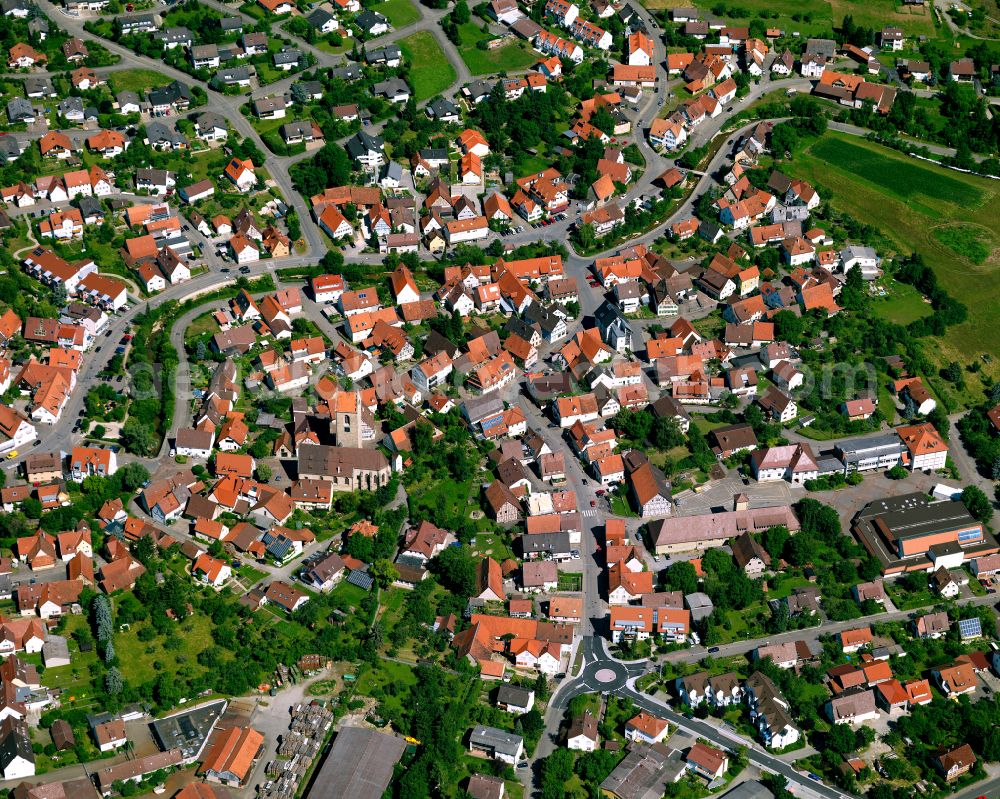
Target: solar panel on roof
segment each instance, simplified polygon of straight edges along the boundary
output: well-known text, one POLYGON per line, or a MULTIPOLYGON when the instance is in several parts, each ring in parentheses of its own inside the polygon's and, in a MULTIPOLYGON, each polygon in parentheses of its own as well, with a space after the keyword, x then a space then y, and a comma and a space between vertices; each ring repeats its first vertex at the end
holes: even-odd
POLYGON ((959 630, 962 638, 981 636, 982 632, 981 621, 978 617, 967 619, 959 620, 959 630))

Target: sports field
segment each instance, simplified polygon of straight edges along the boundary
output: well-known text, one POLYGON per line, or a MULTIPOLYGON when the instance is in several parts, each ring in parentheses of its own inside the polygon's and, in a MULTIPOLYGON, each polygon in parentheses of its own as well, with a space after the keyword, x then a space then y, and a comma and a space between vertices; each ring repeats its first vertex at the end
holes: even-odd
MULTIPOLYGON (((875 225, 899 247, 899 252, 918 251, 938 275, 944 289, 969 307, 969 321, 949 329, 942 340, 926 339, 929 354, 942 364, 955 360, 966 363, 987 352, 993 361, 983 369, 996 378, 1000 373, 1000 339, 995 334, 995 309, 1000 306, 1000 219, 995 210, 1000 199, 1000 183, 941 168, 860 139, 830 131, 780 168, 812 182, 822 194, 824 187, 833 193, 833 206, 851 214, 860 221, 875 225)), ((914 307, 900 308, 899 323, 914 319, 914 307)))

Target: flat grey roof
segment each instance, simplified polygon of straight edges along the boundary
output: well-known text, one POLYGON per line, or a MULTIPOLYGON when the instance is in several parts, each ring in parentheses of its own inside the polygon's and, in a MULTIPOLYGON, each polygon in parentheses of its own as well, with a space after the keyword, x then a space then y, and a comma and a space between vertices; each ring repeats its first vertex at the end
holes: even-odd
POLYGON ((225 699, 151 722, 155 739, 162 750, 179 749, 186 761, 197 757, 215 726, 225 711, 228 703, 225 699))
POLYGON ((338 733, 331 749, 305 794, 303 799, 344 799, 360 797, 380 797, 389 785, 395 764, 400 760, 407 745, 401 738, 361 727, 346 727, 338 733))

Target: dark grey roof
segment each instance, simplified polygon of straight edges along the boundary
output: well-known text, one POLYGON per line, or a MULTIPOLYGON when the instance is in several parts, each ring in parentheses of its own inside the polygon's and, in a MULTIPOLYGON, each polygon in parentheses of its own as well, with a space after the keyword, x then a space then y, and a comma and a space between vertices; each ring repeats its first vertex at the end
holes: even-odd
POLYGON ((362 70, 355 64, 351 64, 340 68, 331 69, 329 74, 331 78, 337 78, 349 82, 359 80, 363 75, 362 70))
POLYGON ((222 30, 227 32, 242 31, 243 21, 241 17, 237 16, 221 17, 219 21, 219 26, 222 30))
POLYGON ((185 27, 180 26, 165 29, 154 34, 155 39, 162 42, 174 42, 178 43, 182 42, 193 41, 193 35, 191 31, 185 27))
POLYGON ((469 83, 466 87, 466 91, 473 100, 490 95, 493 89, 496 84, 482 79, 478 79, 469 83))
POLYGON ((741 783, 737 786, 723 795, 720 799, 774 799, 772 792, 759 782, 754 780, 751 780, 741 783))
POLYGON ((74 96, 70 96, 65 98, 59 102, 57 107, 59 114, 66 116, 70 113, 83 113, 84 107, 82 98, 74 96))
POLYGON ((388 19, 383 15, 377 12, 365 10, 355 18, 355 24, 363 31, 367 32, 371 30, 381 23, 388 25, 388 19))
POLYGON ((190 102, 190 93, 187 86, 175 80, 163 87, 150 90, 148 94, 148 98, 151 104, 155 106, 176 104, 180 102, 190 102))
POLYGON ((79 198, 78 205, 81 212, 85 217, 93 215, 99 215, 103 214, 103 209, 99 199, 91 196, 84 196, 79 198))
POLYGON ((470 734, 470 745, 478 747, 486 747, 494 752, 514 757, 523 747, 523 739, 514 733, 484 725, 476 725, 470 734))
POLYGON ((430 116, 439 119, 443 117, 458 114, 459 110, 457 106, 452 102, 444 98, 440 98, 427 106, 427 110, 430 116))
POLYGON ((524 319, 530 324, 537 324, 541 329, 543 334, 552 332, 564 320, 552 310, 538 303, 533 302, 525 310, 523 314, 524 319))
POLYGON ((359 131, 345 145, 349 155, 356 159, 367 154, 369 151, 382 151, 384 147, 384 141, 380 138, 369 134, 364 131, 359 131))
POLYGON ((167 142, 172 146, 178 144, 183 144, 187 143, 186 137, 174 128, 172 124, 157 120, 149 122, 146 126, 146 133, 150 144, 154 144, 162 142, 167 142))
POLYGON ((4 135, 0 137, 0 157, 7 161, 16 159, 21 153, 21 148, 16 138, 12 135, 4 135))
POLYGON ((20 757, 33 764, 34 756, 30 738, 25 724, 16 720, 12 717, 8 717, 0 726, 0 770, 4 771, 16 758, 20 757))
POLYGON ((381 63, 401 59, 402 53, 399 47, 394 44, 390 44, 383 47, 366 51, 368 63, 381 63))
POLYGON ((43 94, 49 96, 55 96, 55 90, 51 81, 48 77, 40 76, 30 76, 24 79, 25 95, 38 94, 43 94))
MULTIPOLYGON (((35 113, 31 102, 25 98, 16 97, 9 101, 7 105, 7 113, 9 121, 13 123, 26 117, 34 117, 35 113)), ((2 137, 5 139, 14 137, 2 137)))
POLYGON ((222 83, 233 83, 248 80, 250 79, 250 72, 248 68, 244 66, 234 67, 235 68, 226 69, 216 73, 215 80, 222 83))
POLYGON ((398 94, 409 94, 410 90, 405 81, 397 77, 393 77, 377 83, 372 86, 373 93, 383 95, 387 97, 394 96, 398 94))
POLYGON ((203 131, 215 128, 227 129, 228 125, 226 118, 221 115, 214 112, 208 111, 199 115, 196 121, 196 130, 203 131))
POLYGON ((290 49, 286 49, 274 54, 273 58, 275 65, 290 64, 296 64, 302 59, 302 53, 299 49, 291 48, 290 49))
POLYGON ((522 687, 504 684, 500 686, 497 692, 497 702, 501 704, 509 704, 524 708, 531 701, 533 692, 522 687))
POLYGON ((529 535, 522 535, 520 538, 524 555, 548 553, 556 553, 560 554, 569 552, 571 547, 568 532, 560 532, 556 533, 540 533, 529 535))
POLYGON ((336 20, 336 16, 323 8, 316 9, 306 16, 307 22, 314 27, 319 28, 321 27, 331 20, 336 20))

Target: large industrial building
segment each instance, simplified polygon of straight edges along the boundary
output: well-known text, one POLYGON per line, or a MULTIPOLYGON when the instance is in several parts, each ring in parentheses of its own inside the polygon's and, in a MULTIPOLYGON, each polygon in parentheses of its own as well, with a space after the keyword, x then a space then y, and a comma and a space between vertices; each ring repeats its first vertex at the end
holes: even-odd
POLYGON ((884 575, 896 575, 907 571, 934 570, 942 566, 947 569, 956 568, 971 558, 998 552, 997 542, 983 525, 969 514, 963 503, 953 500, 932 502, 922 493, 912 493, 873 501, 863 508, 854 519, 853 529, 860 542, 882 563, 884 575))

